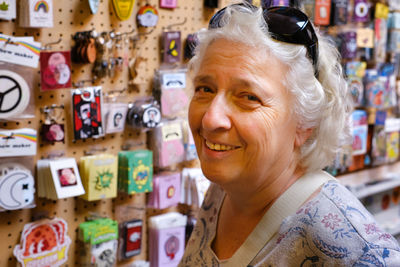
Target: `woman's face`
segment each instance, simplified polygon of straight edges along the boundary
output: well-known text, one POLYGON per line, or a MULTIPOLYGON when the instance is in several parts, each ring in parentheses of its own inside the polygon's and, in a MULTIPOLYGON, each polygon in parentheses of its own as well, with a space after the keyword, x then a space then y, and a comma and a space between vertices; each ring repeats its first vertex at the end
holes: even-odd
POLYGON ((291 166, 297 166, 297 158, 294 154, 300 140, 297 131, 297 122, 292 112, 292 97, 282 83, 289 68, 264 50, 222 39, 218 39, 209 45, 194 80, 195 91, 189 109, 189 119, 203 172, 210 180, 221 185, 231 184, 242 186, 250 185, 255 186, 262 186, 281 176, 291 166))

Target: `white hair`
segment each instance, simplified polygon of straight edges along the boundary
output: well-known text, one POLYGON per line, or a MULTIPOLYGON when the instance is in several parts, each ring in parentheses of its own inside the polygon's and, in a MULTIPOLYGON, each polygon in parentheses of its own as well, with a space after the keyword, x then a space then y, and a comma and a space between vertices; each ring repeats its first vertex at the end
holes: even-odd
POLYGON ((199 44, 196 48, 195 55, 189 63, 189 68, 192 75, 197 73, 208 46, 216 39, 224 39, 245 44, 266 50, 290 68, 283 83, 287 89, 294 97, 294 104, 293 111, 299 120, 299 124, 302 129, 312 128, 313 132, 309 139, 301 146, 300 165, 308 171, 321 169, 331 164, 336 154, 344 143, 348 143, 350 137, 349 122, 348 118, 352 108, 351 100, 347 84, 343 76, 339 55, 334 45, 327 38, 322 36, 316 31, 319 47, 318 64, 317 68, 318 80, 315 76, 312 63, 306 54, 306 48, 302 45, 295 45, 277 41, 270 36, 261 8, 256 10, 243 3, 243 5, 233 5, 226 8, 222 21, 223 27, 214 29, 203 29, 198 32, 199 44))

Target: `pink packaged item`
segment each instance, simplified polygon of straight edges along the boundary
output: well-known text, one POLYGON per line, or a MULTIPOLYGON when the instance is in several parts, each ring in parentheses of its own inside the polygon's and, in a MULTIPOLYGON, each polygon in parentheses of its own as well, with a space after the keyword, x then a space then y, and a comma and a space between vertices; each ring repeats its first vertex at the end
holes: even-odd
POLYGON ((177 0, 160 0, 160 7, 163 8, 170 8, 172 9, 177 7, 177 0))
POLYGON ((176 212, 168 213, 156 216, 150 217, 149 224, 150 231, 149 232, 149 237, 150 267, 176 267, 183 255, 185 246, 185 228, 187 220, 186 216, 176 212))
POLYGON ((153 177, 153 192, 150 193, 149 200, 149 206, 153 208, 159 209, 163 209, 175 206, 179 203, 181 191, 181 180, 180 173, 161 173, 153 177))

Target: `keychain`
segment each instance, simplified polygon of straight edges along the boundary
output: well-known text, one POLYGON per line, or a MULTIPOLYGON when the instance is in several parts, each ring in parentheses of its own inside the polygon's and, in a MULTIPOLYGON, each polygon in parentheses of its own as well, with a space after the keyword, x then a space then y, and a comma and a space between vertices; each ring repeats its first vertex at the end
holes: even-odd
POLYGON ((148 4, 146 4, 146 5, 140 8, 137 14, 137 17, 138 25, 144 27, 153 27, 157 25, 158 19, 158 11, 152 6, 148 4))
POLYGON ((45 120, 43 126, 42 124, 41 132, 42 138, 44 141, 52 143, 53 142, 64 142, 65 135, 64 128, 64 124, 57 123, 57 120, 60 119, 61 115, 63 111, 57 112, 58 109, 63 110, 64 106, 63 105, 59 106, 55 105, 51 105, 53 106, 41 108, 41 112, 45 114, 45 120))

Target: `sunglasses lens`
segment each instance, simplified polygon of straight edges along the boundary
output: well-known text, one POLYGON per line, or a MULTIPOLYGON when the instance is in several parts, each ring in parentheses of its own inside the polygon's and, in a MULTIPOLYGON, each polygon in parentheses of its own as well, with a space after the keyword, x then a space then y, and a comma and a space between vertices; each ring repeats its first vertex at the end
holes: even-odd
POLYGON ((264 17, 268 25, 270 32, 277 34, 291 35, 302 29, 307 25, 308 19, 304 14, 295 9, 278 7, 275 7, 264 10, 264 17))

